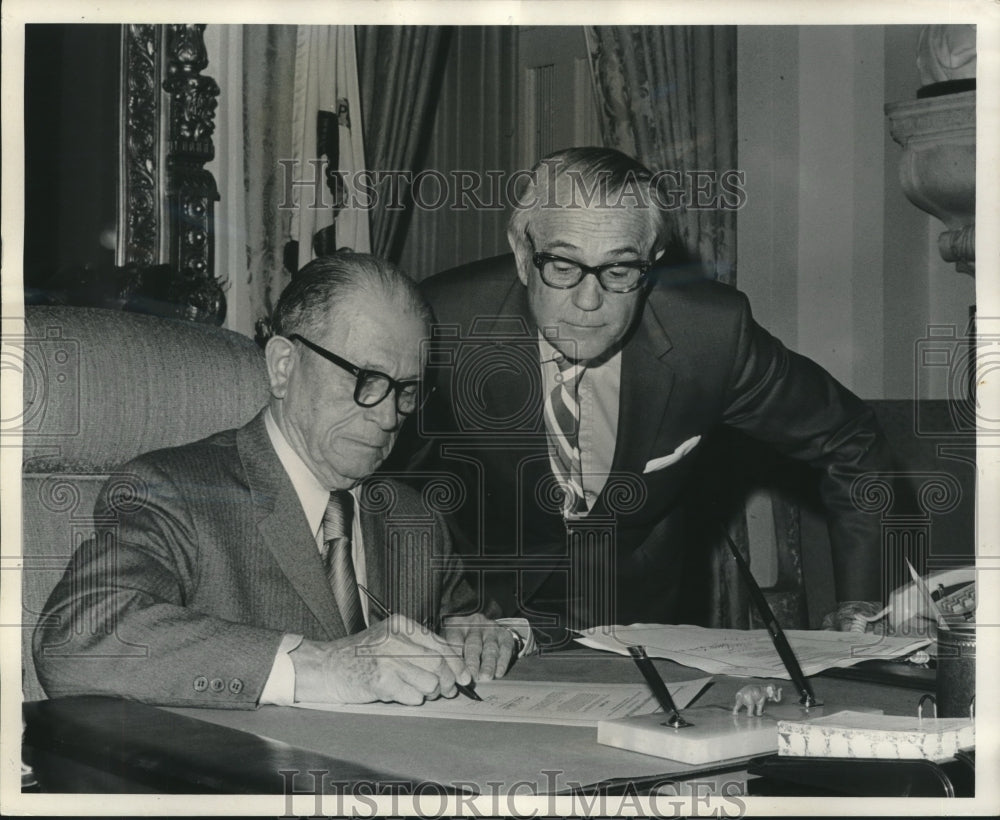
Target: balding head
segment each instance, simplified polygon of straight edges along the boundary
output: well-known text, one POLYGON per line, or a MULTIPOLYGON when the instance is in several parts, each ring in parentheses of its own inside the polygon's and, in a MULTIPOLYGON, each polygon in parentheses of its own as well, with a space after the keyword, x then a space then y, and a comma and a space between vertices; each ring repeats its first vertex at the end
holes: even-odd
POLYGON ((412 279, 397 266, 388 261, 372 255, 342 251, 334 255, 317 258, 303 267, 283 291, 273 312, 271 324, 274 334, 286 337, 296 333, 307 337, 324 335, 327 324, 340 318, 343 305, 356 302, 361 305, 378 301, 394 305, 402 312, 416 315, 429 325, 431 321, 431 311, 412 279))
POLYGON ((370 255, 342 253, 308 263, 281 295, 271 323, 276 335, 267 343, 266 356, 271 388, 270 412, 286 440, 326 490, 347 489, 375 471, 390 452, 406 413, 413 412, 424 367, 424 341, 429 334, 430 312, 412 281, 395 266, 370 255))

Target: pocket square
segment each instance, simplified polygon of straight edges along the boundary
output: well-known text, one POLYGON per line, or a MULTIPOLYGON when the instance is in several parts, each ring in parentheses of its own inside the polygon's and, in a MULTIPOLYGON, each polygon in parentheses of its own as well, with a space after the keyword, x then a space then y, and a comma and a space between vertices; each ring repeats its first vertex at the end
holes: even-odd
POLYGON ((674 452, 662 457, 649 460, 646 464, 643 471, 644 474, 660 470, 677 462, 689 453, 700 442, 701 436, 697 435, 681 443, 674 452))

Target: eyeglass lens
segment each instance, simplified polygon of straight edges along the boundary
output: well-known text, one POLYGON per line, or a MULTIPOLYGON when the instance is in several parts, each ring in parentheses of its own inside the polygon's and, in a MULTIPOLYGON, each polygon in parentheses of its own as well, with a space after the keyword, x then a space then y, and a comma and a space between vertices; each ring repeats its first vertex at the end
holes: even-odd
MULTIPOLYGON (((543 279, 548 285, 559 288, 569 288, 574 286, 583 278, 585 268, 577 263, 559 258, 547 258, 538 253, 536 261, 541 262, 540 271, 543 279)), ((621 264, 608 267, 586 268, 586 270, 595 272, 602 285, 610 291, 626 292, 635 288, 641 282, 644 266, 638 265, 621 264)))
MULTIPOLYGON (((355 393, 355 399, 358 404, 369 407, 376 405, 385 399, 393 389, 393 385, 386 376, 376 373, 366 372, 359 377, 355 393)), ((416 383, 402 385, 396 392, 396 409, 402 414, 409 414, 415 411, 418 405, 419 387, 416 383)))

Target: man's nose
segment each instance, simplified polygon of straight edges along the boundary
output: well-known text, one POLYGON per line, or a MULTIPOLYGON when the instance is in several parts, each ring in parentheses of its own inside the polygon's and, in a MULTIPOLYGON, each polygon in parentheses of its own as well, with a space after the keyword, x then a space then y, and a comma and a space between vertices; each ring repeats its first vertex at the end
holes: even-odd
POLYGON ((575 306, 584 311, 594 311, 601 307, 604 297, 602 288, 596 276, 587 273, 573 291, 572 299, 575 306))
POLYGON ((395 395, 391 392, 382 401, 371 407, 367 408, 367 417, 376 424, 381 429, 386 432, 391 432, 397 429, 401 421, 401 417, 396 409, 396 404, 395 395))

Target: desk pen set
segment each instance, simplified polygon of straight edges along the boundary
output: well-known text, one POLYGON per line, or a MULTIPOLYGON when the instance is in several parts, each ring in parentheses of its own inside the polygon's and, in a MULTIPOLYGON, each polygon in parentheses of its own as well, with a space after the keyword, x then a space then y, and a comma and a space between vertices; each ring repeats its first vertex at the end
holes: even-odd
POLYGON ((830 758, 938 761, 958 759, 964 771, 974 759, 975 732, 973 716, 974 691, 967 716, 938 718, 936 702, 933 718, 922 716, 924 701, 936 699, 929 694, 921 698, 915 717, 883 715, 881 710, 843 706, 833 709, 819 701, 744 558, 726 532, 726 539, 740 572, 799 698, 797 702, 783 701, 782 687, 770 682, 751 683, 737 690, 732 708, 721 706, 698 707, 681 712, 676 706, 664 682, 642 645, 627 648, 663 711, 655 713, 599 722, 597 742, 685 763, 699 765, 776 752, 782 757, 782 772, 792 769, 797 759, 818 779, 817 765, 825 766, 830 758))

